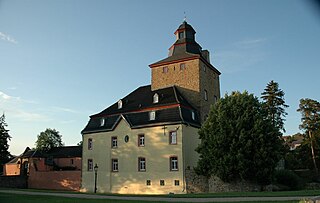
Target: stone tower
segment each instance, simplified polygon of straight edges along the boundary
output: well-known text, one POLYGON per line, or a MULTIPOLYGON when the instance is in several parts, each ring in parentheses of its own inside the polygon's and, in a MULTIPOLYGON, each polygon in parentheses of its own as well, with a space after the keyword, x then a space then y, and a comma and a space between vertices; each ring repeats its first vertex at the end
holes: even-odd
POLYGON ((199 110, 201 122, 205 120, 210 110, 210 106, 216 102, 220 97, 220 88, 219 75, 221 74, 210 62, 209 50, 202 50, 201 46, 195 41, 195 30, 185 20, 175 32, 176 40, 174 44, 169 49, 169 53, 168 57, 150 65, 152 77, 151 80, 151 87, 152 91, 156 91, 156 90, 175 85, 182 94, 193 106, 199 110))

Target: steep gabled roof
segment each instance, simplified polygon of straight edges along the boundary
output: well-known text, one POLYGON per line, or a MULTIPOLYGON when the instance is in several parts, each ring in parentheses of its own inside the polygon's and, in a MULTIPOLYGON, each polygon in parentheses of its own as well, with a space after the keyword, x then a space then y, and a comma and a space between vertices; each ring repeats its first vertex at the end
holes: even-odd
POLYGON ((199 127, 200 125, 200 121, 198 117, 197 110, 186 100, 175 86, 165 88, 153 91, 151 90, 151 86, 147 85, 138 88, 125 97, 121 99, 122 103, 122 108, 118 109, 118 101, 109 107, 97 114, 92 115, 87 125, 82 132, 82 134, 89 133, 107 131, 112 131, 122 118, 128 123, 131 128, 138 128, 148 126, 152 126, 179 123, 187 123, 191 125, 199 127), (156 111, 156 120, 149 120, 149 111, 156 111), (157 103, 153 103, 153 96, 158 93, 159 99, 157 103), (192 112, 195 112, 196 118, 190 120, 192 112), (101 119, 105 119, 103 125, 101 125, 101 119))

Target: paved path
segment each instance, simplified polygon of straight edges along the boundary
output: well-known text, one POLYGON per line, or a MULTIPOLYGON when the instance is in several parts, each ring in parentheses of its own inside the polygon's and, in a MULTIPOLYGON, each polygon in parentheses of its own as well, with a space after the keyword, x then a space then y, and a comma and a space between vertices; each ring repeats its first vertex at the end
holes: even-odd
POLYGON ((31 195, 55 196, 60 197, 78 198, 93 199, 104 199, 125 200, 148 201, 154 202, 152 201, 175 202, 233 202, 250 201, 254 202, 263 201, 282 201, 299 200, 309 198, 315 199, 316 197, 317 199, 320 197, 308 196, 309 197, 303 196, 281 197, 228 197, 206 198, 180 198, 162 197, 134 196, 119 196, 97 195, 90 194, 68 193, 54 193, 29 191, 11 190, 1 190, 0 188, 0 193, 18 194, 31 195))

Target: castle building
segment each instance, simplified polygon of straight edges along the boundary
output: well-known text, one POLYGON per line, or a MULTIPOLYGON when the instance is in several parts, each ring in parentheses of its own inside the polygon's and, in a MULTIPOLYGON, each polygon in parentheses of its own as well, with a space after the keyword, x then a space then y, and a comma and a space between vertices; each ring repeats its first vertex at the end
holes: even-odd
POLYGON ((198 155, 195 149, 200 142, 198 134, 198 130, 208 114, 211 106, 220 97, 219 72, 210 62, 209 51, 202 49, 195 39, 195 30, 185 20, 175 32, 176 42, 170 47, 168 57, 150 65, 152 78, 151 85, 141 86, 109 107, 99 113, 90 116, 90 120, 82 132, 83 140, 82 183, 81 191, 88 192, 111 193, 134 194, 153 194, 188 193, 188 184, 185 173, 197 165, 198 155))

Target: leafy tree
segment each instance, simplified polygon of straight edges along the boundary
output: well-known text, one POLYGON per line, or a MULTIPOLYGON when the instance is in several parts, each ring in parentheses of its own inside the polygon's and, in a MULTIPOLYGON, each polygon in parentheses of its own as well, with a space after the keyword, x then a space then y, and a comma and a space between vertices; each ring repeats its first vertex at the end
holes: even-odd
POLYGON ((280 154, 283 149, 282 141, 279 138, 280 131, 273 126, 271 121, 265 114, 261 104, 257 97, 246 92, 242 93, 238 92, 234 92, 230 95, 226 95, 213 106, 209 114, 208 118, 202 126, 199 132, 201 142, 196 150, 201 155, 196 168, 196 172, 207 176, 216 175, 224 181, 239 180, 249 180, 264 184, 270 183, 276 166, 280 158, 280 154))
POLYGON ((11 155, 8 150, 9 149, 9 145, 8 142, 11 138, 8 132, 10 131, 6 129, 7 125, 5 121, 5 115, 3 114, 0 118, 0 174, 2 173, 3 169, 3 164, 4 164, 10 160, 11 156, 11 155))
POLYGON ((284 123, 285 119, 283 118, 288 114, 285 112, 285 108, 289 107, 289 106, 285 104, 284 96, 285 94, 279 87, 278 83, 271 80, 267 85, 263 92, 261 97, 263 100, 263 106, 266 111, 268 116, 272 121, 273 125, 280 130, 284 130, 282 131, 285 132, 284 123))
POLYGON ((64 145, 62 142, 62 137, 58 131, 54 129, 47 128, 45 131, 40 133, 37 137, 36 145, 36 149, 42 151, 48 151, 52 148, 55 147, 59 147, 64 145))
POLYGON ((318 174, 318 169, 316 161, 316 149, 315 151, 316 145, 316 139, 319 135, 320 129, 320 104, 318 101, 310 99, 306 98, 308 99, 302 99, 300 100, 299 109, 296 110, 300 112, 301 112, 302 117, 301 119, 302 123, 299 128, 306 130, 305 131, 308 136, 306 137, 308 140, 310 144, 311 153, 315 172, 318 174))

